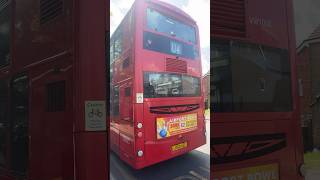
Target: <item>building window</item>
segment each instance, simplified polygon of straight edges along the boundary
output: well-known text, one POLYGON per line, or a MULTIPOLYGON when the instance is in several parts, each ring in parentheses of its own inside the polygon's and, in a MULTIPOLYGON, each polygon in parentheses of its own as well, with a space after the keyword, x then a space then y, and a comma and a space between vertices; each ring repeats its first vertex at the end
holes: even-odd
POLYGON ((6 153, 6 139, 7 121, 7 115, 8 91, 7 84, 5 81, 1 80, 0 83, 0 167, 4 165, 5 165, 6 153))
POLYGON ((122 68, 124 69, 128 67, 129 67, 130 61, 129 57, 127 58, 123 61, 122 68))
POLYGON ((131 96, 131 87, 127 87, 126 89, 125 87, 125 95, 126 97, 131 96))
POLYGON ((10 58, 10 51, 11 33, 11 20, 12 22, 11 15, 11 10, 9 5, 1 10, 1 7, 0 10, 0 67, 4 66, 9 64, 10 58))
POLYGON ((28 168, 29 152, 29 94, 29 80, 27 76, 23 75, 17 77, 12 80, 10 92, 10 108, 11 106, 10 115, 10 134, 11 138, 10 143, 10 157, 11 170, 18 173, 22 175, 26 175, 26 172, 28 168))
POLYGON ((111 38, 110 43, 110 59, 111 63, 118 58, 119 58, 122 52, 122 45, 123 47, 122 38, 122 33, 121 28, 122 26, 120 25, 118 30, 115 31, 111 38))
POLYGON ((120 35, 115 39, 114 46, 114 59, 119 58, 121 54, 122 50, 122 36, 120 35))
POLYGON ((119 114, 119 87, 114 87, 113 94, 113 106, 112 111, 113 109, 113 114, 114 116, 118 116, 119 114))
POLYGON ((110 66, 113 62, 114 57, 113 59, 114 56, 114 44, 115 43, 111 42, 110 47, 110 66))

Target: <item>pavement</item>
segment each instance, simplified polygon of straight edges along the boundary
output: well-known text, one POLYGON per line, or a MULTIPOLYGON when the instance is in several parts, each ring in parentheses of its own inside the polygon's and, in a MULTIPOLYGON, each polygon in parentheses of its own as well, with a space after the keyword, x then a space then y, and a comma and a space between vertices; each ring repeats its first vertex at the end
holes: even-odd
POLYGON ((305 180, 320 180, 320 169, 318 170, 307 170, 307 174, 305 180))
POLYGON ((206 130, 207 134, 206 139, 206 144, 196 149, 197 150, 206 154, 210 155, 210 120, 208 119, 206 119, 206 130))

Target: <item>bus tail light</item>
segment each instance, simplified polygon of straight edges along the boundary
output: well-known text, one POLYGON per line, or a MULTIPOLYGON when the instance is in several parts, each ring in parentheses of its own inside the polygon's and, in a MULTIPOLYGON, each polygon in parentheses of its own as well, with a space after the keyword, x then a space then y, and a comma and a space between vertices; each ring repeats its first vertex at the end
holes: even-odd
POLYGON ((138 129, 141 129, 143 127, 142 123, 138 123, 137 126, 138 129))
POLYGON ((141 150, 140 149, 137 153, 138 157, 142 157, 143 155, 143 151, 141 150))

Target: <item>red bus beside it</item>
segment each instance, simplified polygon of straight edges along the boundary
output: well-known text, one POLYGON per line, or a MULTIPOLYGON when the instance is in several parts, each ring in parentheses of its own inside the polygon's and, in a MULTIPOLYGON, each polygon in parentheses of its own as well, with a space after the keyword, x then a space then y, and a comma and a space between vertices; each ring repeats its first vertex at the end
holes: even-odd
POLYGON ((212 107, 215 114, 211 123, 211 167, 214 180, 230 179, 255 180, 261 179, 274 180, 297 180, 303 179, 303 152, 301 140, 298 106, 295 53, 295 40, 293 16, 293 5, 291 0, 239 0, 235 1, 213 0, 211 6, 212 33, 211 46, 212 79, 213 88, 212 107))
POLYGON ((112 36, 110 44, 111 99, 110 148, 124 161, 134 168, 139 169, 186 153, 206 143, 205 137, 204 106, 201 85, 201 64, 198 28, 195 21, 188 15, 174 6, 156 0, 136 1, 112 36))
POLYGON ((107 167, 107 136, 105 114, 106 91, 105 54, 106 19, 109 15, 106 11, 107 5, 106 1, 68 0, 0 0, 0 180, 22 179, 39 180, 100 180, 104 180, 108 178, 107 167))

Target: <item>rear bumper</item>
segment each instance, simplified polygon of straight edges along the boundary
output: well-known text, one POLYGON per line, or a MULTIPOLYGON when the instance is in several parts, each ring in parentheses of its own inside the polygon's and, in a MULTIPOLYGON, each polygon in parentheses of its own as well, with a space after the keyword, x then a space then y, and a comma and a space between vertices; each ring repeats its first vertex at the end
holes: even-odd
POLYGON ((177 138, 179 137, 173 137, 168 139, 155 142, 153 141, 148 142, 148 141, 145 143, 144 154, 142 158, 138 158, 136 157, 134 162, 131 164, 133 168, 137 169, 141 169, 154 164, 182 155, 191 151, 201 146, 206 144, 206 137, 203 131, 202 130, 198 130, 183 136, 183 138, 179 139, 177 138), (174 151, 170 148, 174 145, 179 144, 184 142, 187 142, 187 147, 174 151))

